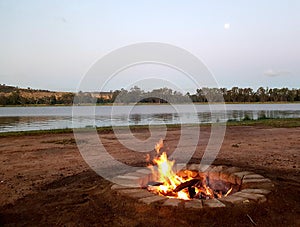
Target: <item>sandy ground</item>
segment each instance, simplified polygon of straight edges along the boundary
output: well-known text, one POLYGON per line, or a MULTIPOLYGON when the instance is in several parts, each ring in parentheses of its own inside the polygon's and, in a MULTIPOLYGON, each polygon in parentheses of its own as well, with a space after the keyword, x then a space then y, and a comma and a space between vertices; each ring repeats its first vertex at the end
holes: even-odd
MULTIPOLYGON (((38 225, 47 226, 63 225, 100 226, 225 226, 254 226, 247 215, 251 217, 258 226, 300 226, 300 179, 299 175, 300 165, 300 128, 279 128, 240 126, 227 127, 226 135, 221 149, 214 163, 230 166, 235 166, 261 174, 271 179, 275 183, 275 188, 272 194, 268 196, 268 202, 260 204, 245 204, 233 208, 229 207, 218 209, 186 210, 182 208, 162 207, 158 204, 154 205, 146 205, 128 197, 119 196, 110 189, 111 183, 96 174, 86 163, 79 152, 72 133, 64 134, 49 134, 30 136, 13 136, 0 138, 0 225, 34 226, 38 225)), ((119 142, 113 133, 101 133, 100 137, 112 156, 122 162, 135 166, 146 166, 145 158, 146 153, 130 151, 119 142)), ((201 138, 198 144, 196 152, 190 162, 195 163, 199 162, 207 143, 210 133, 210 127, 203 127, 201 131, 201 138)), ((179 129, 170 129, 165 140, 165 146, 170 154, 175 149, 180 133, 179 129)), ((145 139, 149 136, 149 132, 144 129, 134 131, 136 138, 145 139)))

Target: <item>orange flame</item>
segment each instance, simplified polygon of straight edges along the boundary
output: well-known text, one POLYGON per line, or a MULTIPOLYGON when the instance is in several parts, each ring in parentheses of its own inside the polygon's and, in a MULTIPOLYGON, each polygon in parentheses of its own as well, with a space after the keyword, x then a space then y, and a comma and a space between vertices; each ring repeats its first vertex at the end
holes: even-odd
MULTIPOLYGON (((175 163, 175 161, 169 161, 166 152, 163 152, 160 156, 160 151, 163 146, 163 140, 161 139, 155 146, 156 154, 157 152, 158 157, 153 159, 153 163, 157 165, 157 181, 162 182, 164 183, 158 187, 158 193, 164 195, 173 194, 176 196, 167 196, 170 197, 174 197, 182 199, 189 200, 189 196, 187 192, 183 190, 175 194, 173 191, 179 184, 185 181, 185 180, 176 175, 177 174, 173 171, 173 167, 175 163)), ((153 168, 149 167, 153 170, 151 171, 154 172, 153 168)))
MULTIPOLYGON (((175 161, 168 160, 166 152, 162 152, 160 155, 161 149, 163 146, 163 141, 161 138, 160 141, 155 145, 155 149, 157 157, 153 159, 153 163, 157 165, 157 171, 155 171, 152 165, 147 166, 152 170, 152 174, 156 177, 157 181, 161 182, 163 184, 156 187, 152 187, 150 191, 154 191, 157 193, 168 197, 181 199, 185 200, 189 200, 191 199, 187 188, 184 189, 177 192, 174 192, 177 186, 184 182, 194 179, 188 171, 187 177, 183 178, 177 175, 173 170, 174 165, 175 161)), ((214 198, 214 191, 208 186, 204 184, 201 188, 194 187, 196 194, 201 193, 205 194, 208 198, 214 198)), ((232 191, 232 187, 225 195, 226 197, 232 191)), ((222 197, 222 193, 217 193, 218 198, 222 197)), ((151 157, 147 156, 147 160, 151 157)))

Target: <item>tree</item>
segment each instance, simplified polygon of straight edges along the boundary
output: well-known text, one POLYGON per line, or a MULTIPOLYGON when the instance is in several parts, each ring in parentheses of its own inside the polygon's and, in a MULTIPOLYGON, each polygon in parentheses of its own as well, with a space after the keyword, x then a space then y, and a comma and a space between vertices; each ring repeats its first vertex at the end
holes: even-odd
POLYGON ((21 103, 21 99, 19 90, 15 91, 14 90, 8 98, 8 103, 6 104, 13 105, 20 105, 21 103))
POLYGON ((57 103, 56 96, 55 95, 51 95, 50 98, 50 105, 55 105, 57 103))
POLYGON ((64 93, 60 98, 59 96, 58 103, 63 104, 72 104, 74 99, 75 94, 73 93, 64 93))
POLYGON ((267 96, 266 91, 263 87, 259 87, 256 92, 256 94, 258 101, 263 102, 267 101, 267 96))
POLYGON ((4 96, 6 95, 1 94, 0 97, 0 105, 5 105, 9 104, 7 103, 8 101, 7 97, 4 96))

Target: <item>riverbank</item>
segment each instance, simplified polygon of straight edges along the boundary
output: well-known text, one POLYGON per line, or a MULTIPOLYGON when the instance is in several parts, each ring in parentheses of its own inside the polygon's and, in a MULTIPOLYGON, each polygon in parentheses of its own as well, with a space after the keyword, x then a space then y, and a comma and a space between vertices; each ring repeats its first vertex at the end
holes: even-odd
MULTIPOLYGON (((287 128, 281 125, 278 129, 266 124, 250 125, 246 122, 232 122, 239 125, 228 125, 223 144, 214 164, 219 165, 236 166, 249 171, 253 171, 271 179, 275 186, 274 192, 269 196, 266 203, 253 205, 245 204, 232 208, 193 210, 187 211, 180 207, 165 207, 142 204, 133 199, 120 196, 110 189, 111 183, 94 173, 84 161, 79 152, 72 132, 25 134, 18 136, 4 136, 0 138, 0 183, 1 192, 0 199, 0 225, 8 224, 13 225, 99 225, 104 226, 108 225, 131 226, 143 225, 162 226, 200 226, 252 226, 251 222, 247 216, 248 215, 260 226, 296 226, 300 224, 299 220, 300 166, 300 127, 287 128)), ((111 155, 121 162, 134 166, 146 166, 146 153, 140 152, 132 152, 121 144, 110 130, 104 131, 99 130, 99 135, 104 145, 108 148, 111 155)), ((209 139, 210 126, 201 127, 201 137, 196 151, 191 160, 192 164, 199 162, 209 139)), ((164 146, 171 152, 175 149, 180 132, 179 127, 169 127, 164 146)), ((133 131, 134 135, 142 140, 150 136, 147 128, 140 127, 133 131)), ((89 137, 83 139, 88 141, 89 137)))

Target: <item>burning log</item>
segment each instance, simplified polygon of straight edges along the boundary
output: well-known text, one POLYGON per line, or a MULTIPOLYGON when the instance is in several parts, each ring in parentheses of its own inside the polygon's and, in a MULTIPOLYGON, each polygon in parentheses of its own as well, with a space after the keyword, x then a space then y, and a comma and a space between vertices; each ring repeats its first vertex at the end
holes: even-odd
POLYGON ((148 186, 159 186, 164 184, 162 182, 150 181, 149 183, 148 181, 148 186))
POLYGON ((160 190, 158 190, 160 185, 163 185, 163 183, 159 182, 148 182, 147 190, 151 192, 153 192, 157 194, 157 192, 160 190))
POLYGON ((176 193, 172 191, 166 191, 160 190, 160 185, 148 185, 147 190, 151 192, 159 195, 168 196, 176 196, 176 193))
POLYGON ((191 197, 191 199, 195 197, 196 193, 195 188, 191 187, 188 187, 189 197, 190 199, 191 197))
POLYGON ((152 169, 152 173, 155 177, 158 182, 149 182, 147 187, 148 191, 152 192, 159 195, 186 200, 190 200, 195 198, 200 199, 209 199, 225 197, 233 192, 239 190, 235 186, 228 182, 224 182, 218 178, 209 178, 208 174, 202 172, 186 170, 175 173, 173 168, 174 162, 169 160, 166 153, 164 151, 160 156, 160 150, 163 146, 162 139, 155 147, 158 156, 152 162, 157 165, 157 170, 152 169))
POLYGON ((174 192, 178 192, 184 189, 185 188, 189 187, 189 188, 193 186, 199 182, 201 181, 198 179, 193 179, 182 183, 175 188, 174 191, 174 192))

